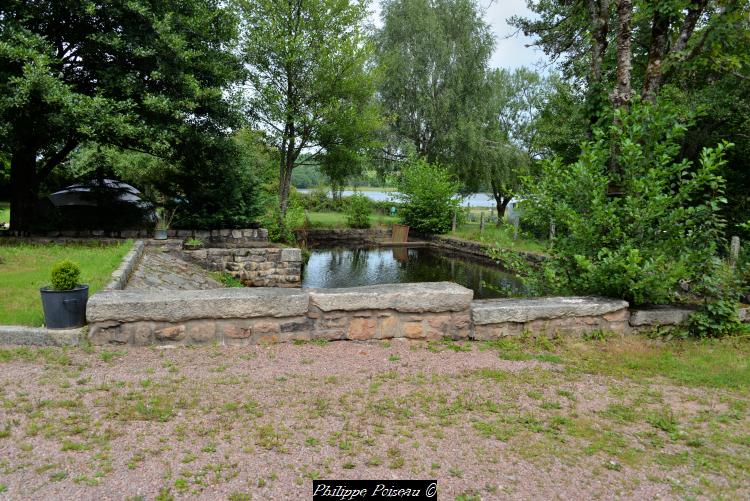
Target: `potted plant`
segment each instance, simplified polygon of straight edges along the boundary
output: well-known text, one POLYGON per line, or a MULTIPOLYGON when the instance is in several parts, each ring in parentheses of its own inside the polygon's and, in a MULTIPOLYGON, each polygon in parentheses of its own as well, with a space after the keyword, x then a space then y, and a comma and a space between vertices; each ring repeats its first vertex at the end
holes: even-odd
POLYGON ((78 283, 80 279, 80 269, 78 265, 68 260, 65 260, 56 264, 51 271, 51 285, 40 288, 41 298, 44 314, 46 327, 52 329, 64 329, 82 327, 86 321, 86 308, 89 286, 78 283))
POLYGON ((167 231, 170 227, 175 214, 176 209, 170 211, 164 207, 159 207, 156 212, 157 221, 154 232, 154 239, 159 240, 167 240, 167 231))
POLYGON ((203 242, 201 239, 197 238, 188 238, 183 244, 183 249, 188 250, 197 250, 202 248, 203 246, 203 242))

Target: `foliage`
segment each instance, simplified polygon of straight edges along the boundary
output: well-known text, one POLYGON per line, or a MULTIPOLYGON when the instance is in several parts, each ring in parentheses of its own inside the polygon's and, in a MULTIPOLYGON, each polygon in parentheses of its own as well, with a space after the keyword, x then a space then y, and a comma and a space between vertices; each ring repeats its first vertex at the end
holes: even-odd
POLYGON ((347 223, 350 228, 370 228, 370 221, 369 217, 371 212, 371 204, 369 198, 360 193, 356 193, 350 197, 348 197, 346 205, 347 223))
POLYGON ((474 105, 483 97, 484 76, 494 45, 493 36, 474 0, 389 0, 382 3, 383 27, 378 34, 378 65, 386 70, 388 77, 382 80, 379 91, 386 113, 394 117, 392 123, 394 148, 402 149, 399 144, 402 138, 410 141, 418 155, 427 157, 430 162, 439 161, 449 166, 458 165, 463 150, 454 146, 461 139, 465 124, 473 122, 474 105))
POLYGON ((284 224, 292 172, 303 150, 313 151, 312 155, 327 155, 344 147, 351 152, 356 152, 371 141, 373 129, 379 126, 379 117, 373 99, 375 84, 373 69, 366 64, 372 53, 372 43, 368 40, 365 25, 367 10, 364 0, 308 0, 304 2, 281 2, 274 0, 240 0, 244 33, 243 56, 247 66, 250 91, 246 95, 248 116, 257 125, 267 131, 269 140, 278 151, 280 168, 278 197, 279 207, 279 226, 284 224))
POLYGON ((740 277, 731 267, 716 258, 708 265, 696 290, 704 299, 700 310, 691 315, 689 323, 689 332, 693 335, 700 338, 713 337, 721 337, 735 334, 748 330, 740 320, 738 314, 738 300, 742 286, 740 277))
POLYGON ((403 204, 399 215, 402 222, 417 232, 431 234, 441 234, 450 231, 453 217, 460 210, 457 195, 460 185, 454 179, 447 169, 437 164, 432 164, 423 159, 410 161, 404 168, 398 184, 399 193, 394 196, 403 204))
POLYGON ((728 144, 721 144, 713 149, 704 149, 697 164, 678 158, 680 151, 679 141, 686 128, 686 118, 677 116, 670 107, 639 104, 629 113, 623 113, 615 135, 619 138, 620 164, 627 166, 620 181, 624 194, 619 197, 606 196, 609 179, 607 169, 610 150, 609 135, 597 129, 594 142, 584 144, 580 159, 572 165, 563 165, 558 159, 545 162, 539 180, 529 180, 525 217, 541 227, 555 223, 557 237, 554 243, 553 259, 544 266, 545 281, 550 289, 565 292, 598 294, 622 298, 635 303, 662 303, 678 300, 678 284, 697 284, 706 271, 705 264, 713 259, 724 223, 719 213, 724 200, 724 180, 718 175, 728 144))
POLYGON ((158 207, 156 210, 156 215, 157 219, 156 228, 158 230, 166 230, 170 228, 176 212, 176 209, 172 208, 171 209, 164 207, 158 207))
POLYGON ((51 283, 54 290, 62 291, 75 289, 74 288, 79 284, 81 272, 80 267, 75 263, 69 260, 63 260, 52 266, 50 277, 51 275, 51 283))
POLYGON ((34 222, 36 198, 42 181, 80 145, 88 141, 149 152, 163 158, 179 157, 184 136, 219 136, 236 121, 226 87, 240 78, 241 65, 229 48, 236 36, 236 20, 230 8, 214 0, 169 0, 161 2, 134 0, 114 4, 62 1, 4 2, 0 8, 0 122, 3 140, 0 149, 11 158, 11 170, 15 173, 11 199, 13 224, 20 230, 28 229, 34 222))
POLYGON ((305 217, 305 211, 300 201, 295 197, 290 198, 287 213, 281 216, 278 202, 272 198, 272 203, 269 204, 265 213, 261 219, 262 226, 268 230, 269 239, 273 242, 280 242, 292 244, 296 242, 296 238, 293 229, 299 228, 304 225, 305 217))

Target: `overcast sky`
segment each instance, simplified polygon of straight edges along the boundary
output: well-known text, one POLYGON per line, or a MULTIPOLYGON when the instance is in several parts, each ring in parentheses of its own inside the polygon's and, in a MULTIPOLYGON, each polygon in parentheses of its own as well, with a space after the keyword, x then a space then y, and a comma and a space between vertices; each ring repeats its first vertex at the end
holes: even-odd
MULTIPOLYGON (((495 35, 496 43, 495 51, 489 64, 495 68, 516 68, 522 66, 532 67, 536 68, 538 64, 546 62, 544 54, 538 49, 531 47, 524 47, 532 41, 521 33, 515 33, 515 29, 506 22, 508 18, 514 15, 531 16, 531 12, 527 9, 525 0, 478 0, 479 4, 485 11, 485 19, 495 35)), ((374 0, 372 7, 374 11, 373 16, 376 25, 380 26, 379 0, 374 0)))

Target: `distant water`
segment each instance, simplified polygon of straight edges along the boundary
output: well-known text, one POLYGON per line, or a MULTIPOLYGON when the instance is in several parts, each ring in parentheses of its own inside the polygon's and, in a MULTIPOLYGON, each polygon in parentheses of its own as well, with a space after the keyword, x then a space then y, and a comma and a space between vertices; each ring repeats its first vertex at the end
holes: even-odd
MULTIPOLYGON (((490 194, 480 193, 465 196, 462 202, 462 206, 481 207, 495 207, 496 203, 493 197, 490 194)), ((375 201, 385 201, 392 200, 396 192, 372 191, 363 191, 358 193, 360 193, 375 201)), ((355 192, 351 190, 344 190, 341 194, 345 197, 353 195, 355 192)), ((308 193, 313 190, 308 189, 299 189, 299 193, 308 193)))
POLYGON ((321 248, 313 249, 309 260, 304 267, 302 281, 302 288, 327 288, 350 287, 381 284, 450 281, 457 283, 473 290, 475 299, 503 297, 499 289, 520 291, 522 287, 517 277, 494 266, 480 263, 455 254, 446 253, 430 248, 401 248, 321 248))

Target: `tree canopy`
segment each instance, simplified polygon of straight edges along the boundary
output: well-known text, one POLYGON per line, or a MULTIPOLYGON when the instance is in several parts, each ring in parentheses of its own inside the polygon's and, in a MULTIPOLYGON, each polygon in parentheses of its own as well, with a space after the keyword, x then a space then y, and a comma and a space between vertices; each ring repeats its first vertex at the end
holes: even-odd
POLYGON ((28 230, 34 223, 37 196, 42 182, 81 144, 91 141, 175 159, 185 158, 190 154, 184 150, 222 134, 236 119, 225 90, 240 77, 241 64, 228 48, 237 35, 237 24, 233 12, 220 1, 204 0, 150 2, 142 0, 112 3, 65 1, 30 2, 11 0, 0 7, 0 127, 3 139, 0 149, 10 157, 12 190, 11 207, 11 227, 17 230, 28 230))

